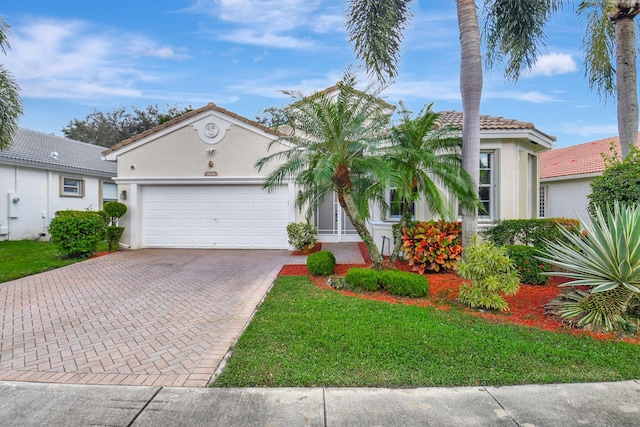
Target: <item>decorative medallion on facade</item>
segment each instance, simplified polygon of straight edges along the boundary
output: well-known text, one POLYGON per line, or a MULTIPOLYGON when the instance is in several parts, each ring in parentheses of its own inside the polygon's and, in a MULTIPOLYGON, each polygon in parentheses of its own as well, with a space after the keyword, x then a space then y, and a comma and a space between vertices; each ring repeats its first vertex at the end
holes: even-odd
POLYGON ((221 141, 230 127, 230 123, 223 120, 213 115, 206 116, 192 125, 197 132, 200 139, 207 144, 215 144, 221 141))

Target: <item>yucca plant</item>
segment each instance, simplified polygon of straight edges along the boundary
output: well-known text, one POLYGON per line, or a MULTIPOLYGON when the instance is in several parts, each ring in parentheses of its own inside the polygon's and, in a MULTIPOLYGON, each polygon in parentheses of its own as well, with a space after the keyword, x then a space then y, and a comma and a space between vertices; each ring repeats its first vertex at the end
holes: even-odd
POLYGON ((536 257, 541 260, 561 268, 560 271, 545 273, 575 279, 561 286, 588 286, 589 292, 577 291, 563 297, 555 304, 559 314, 570 322, 588 329, 610 331, 623 328, 627 323, 625 316, 640 295, 640 209, 639 205, 629 206, 622 206, 616 202, 612 208, 603 212, 600 207, 596 207, 595 214, 590 216, 592 225, 590 226, 581 221, 584 230, 582 234, 573 233, 560 229, 569 242, 547 242, 547 255, 536 257))

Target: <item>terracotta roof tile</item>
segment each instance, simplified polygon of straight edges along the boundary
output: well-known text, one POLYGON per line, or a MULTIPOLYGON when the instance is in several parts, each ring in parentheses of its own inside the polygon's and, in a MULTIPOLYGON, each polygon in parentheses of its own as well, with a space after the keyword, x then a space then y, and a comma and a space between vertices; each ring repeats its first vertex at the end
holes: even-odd
POLYGON ((245 123, 258 128, 264 132, 278 136, 281 134, 278 131, 263 125, 257 122, 218 106, 211 102, 206 105, 197 109, 188 112, 173 119, 152 128, 130 138, 122 141, 112 146, 101 154, 106 155, 123 147, 132 143, 140 140, 177 124, 192 117, 207 111, 215 111, 228 116, 245 123))
MULTIPOLYGON (((604 161, 602 157, 602 153, 609 153, 612 141, 614 144, 619 155, 620 153, 620 143, 618 135, 598 140, 576 145, 552 150, 539 154, 540 166, 540 179, 577 175, 600 173, 605 169, 604 161)), ((640 144, 640 132, 638 135, 638 144, 640 144)))
MULTIPOLYGON (((541 134, 554 141, 557 139, 553 136, 547 134, 535 128, 534 123, 520 121, 515 119, 509 119, 502 117, 487 115, 480 115, 480 130, 507 130, 511 129, 516 130, 523 130, 528 129, 533 130, 541 134)), ((463 124, 463 113, 458 111, 442 111, 438 113, 440 116, 438 122, 442 125, 447 125, 462 128, 463 124)))

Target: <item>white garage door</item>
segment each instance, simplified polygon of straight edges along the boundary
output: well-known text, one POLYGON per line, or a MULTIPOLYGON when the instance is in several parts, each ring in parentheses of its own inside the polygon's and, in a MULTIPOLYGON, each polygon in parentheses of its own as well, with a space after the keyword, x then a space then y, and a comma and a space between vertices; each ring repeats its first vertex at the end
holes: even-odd
POLYGON ((281 187, 271 193, 265 192, 260 185, 195 185, 191 186, 144 186, 142 192, 143 247, 195 248, 288 248, 286 228, 288 220, 287 187, 281 187))

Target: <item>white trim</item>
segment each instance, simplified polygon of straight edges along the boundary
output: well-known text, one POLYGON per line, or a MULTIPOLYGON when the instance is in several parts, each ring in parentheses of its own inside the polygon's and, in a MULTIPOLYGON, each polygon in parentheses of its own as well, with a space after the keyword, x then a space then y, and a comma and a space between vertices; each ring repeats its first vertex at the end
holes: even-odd
POLYGON ((544 178, 540 178, 540 182, 548 182, 559 181, 579 179, 583 179, 594 178, 602 175, 603 171, 599 171, 601 172, 597 172, 585 174, 578 174, 568 175, 553 177, 544 178))
MULTIPOLYGON (((140 178, 131 177, 127 178, 114 178, 114 181, 119 184, 159 185, 181 185, 186 184, 195 185, 230 184, 264 184, 265 180, 265 177, 156 177, 140 178)), ((289 185, 289 180, 280 184, 283 185, 289 185)))

